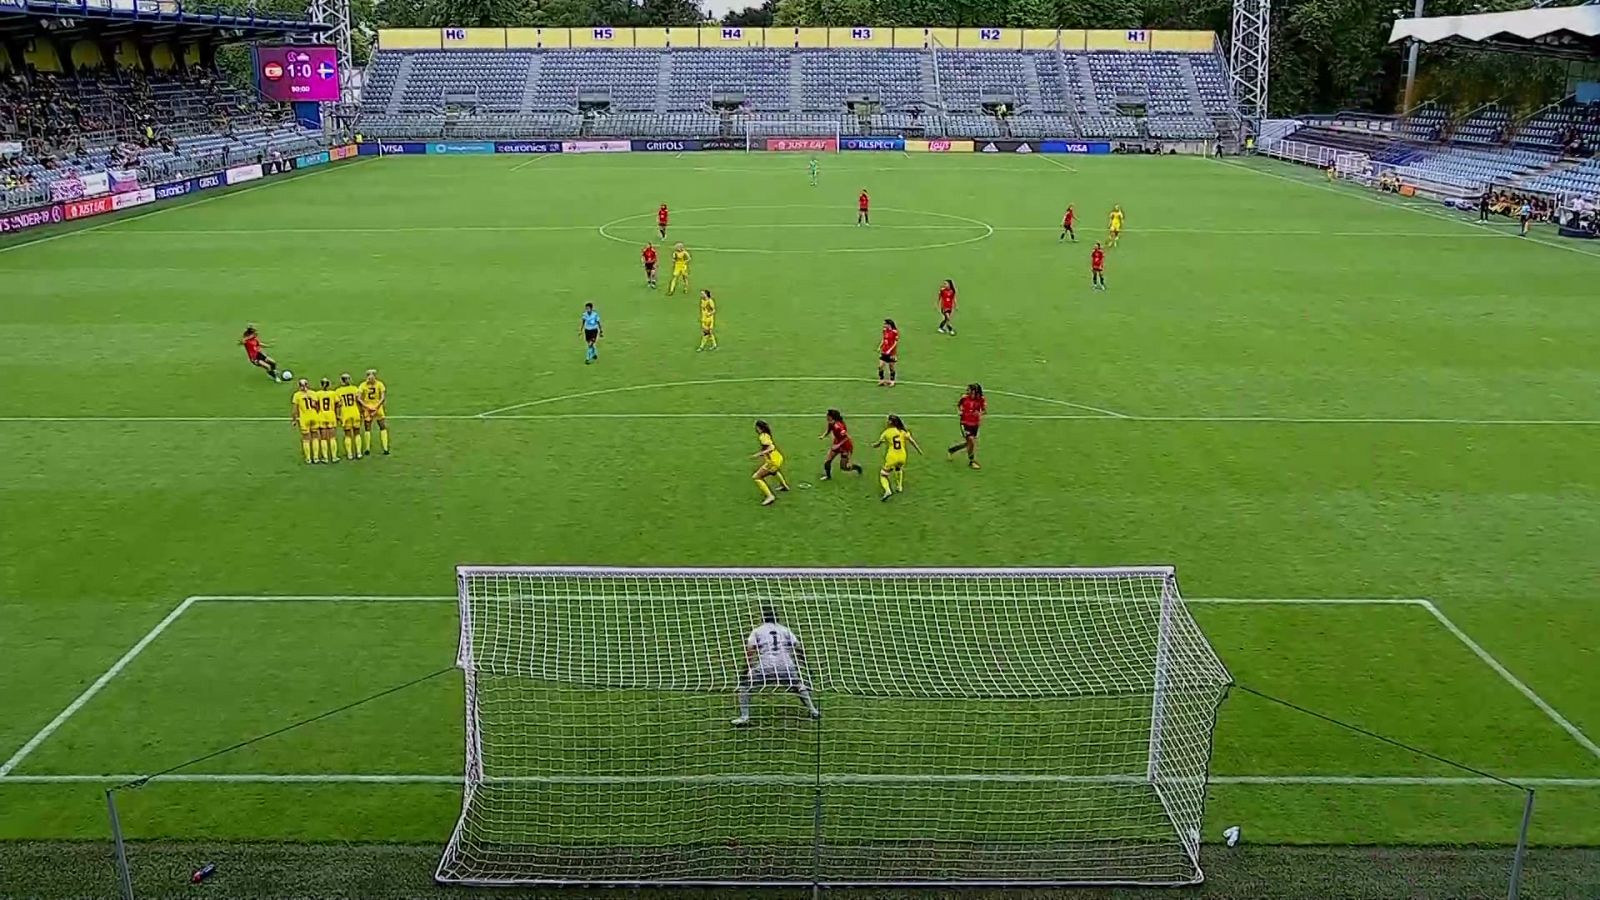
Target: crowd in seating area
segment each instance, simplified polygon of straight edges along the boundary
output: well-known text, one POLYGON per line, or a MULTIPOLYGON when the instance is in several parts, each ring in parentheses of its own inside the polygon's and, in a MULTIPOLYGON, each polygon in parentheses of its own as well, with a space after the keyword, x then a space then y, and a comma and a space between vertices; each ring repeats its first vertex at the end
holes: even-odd
POLYGON ((173 71, 79 69, 68 73, 29 71, 0 73, 0 142, 22 147, 22 152, 0 155, 0 208, 15 208, 49 201, 52 182, 108 169, 140 169, 148 179, 178 177, 206 168, 266 158, 273 153, 303 152, 322 143, 320 135, 296 127, 285 104, 259 104, 214 72, 193 66, 173 71))
POLYGON ((411 140, 450 137, 532 138, 628 132, 631 137, 706 137, 750 133, 778 134, 802 121, 810 134, 838 132, 843 135, 912 133, 930 137, 1155 139, 1206 142, 1238 129, 1238 115, 1221 58, 1211 52, 817 48, 625 48, 386 50, 377 53, 367 71, 361 103, 361 131, 374 137, 411 140))

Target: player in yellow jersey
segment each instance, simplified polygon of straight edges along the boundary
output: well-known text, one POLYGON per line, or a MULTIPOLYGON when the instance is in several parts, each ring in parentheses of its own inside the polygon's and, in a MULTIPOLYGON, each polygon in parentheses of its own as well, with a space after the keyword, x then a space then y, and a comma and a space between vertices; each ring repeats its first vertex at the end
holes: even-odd
POLYGON ((1109 218, 1109 227, 1108 246, 1115 246, 1123 229, 1124 215, 1120 205, 1114 205, 1109 218))
POLYGON ((770 427, 764 420, 756 420, 755 426, 760 448, 752 457, 763 460, 752 476, 764 496, 762 506, 774 504, 776 498, 772 490, 764 480, 770 476, 778 479, 780 491, 789 491, 789 486, 781 470, 784 463, 784 456, 777 447, 771 433, 770 427))
POLYGON ((700 325, 702 332, 702 338, 696 352, 708 349, 713 350, 717 349, 717 342, 715 334, 715 325, 716 305, 710 289, 702 289, 699 307, 700 325))
POLYGON ((337 450, 337 439, 336 434, 338 421, 337 396, 332 387, 330 379, 325 377, 320 380, 320 389, 314 392, 318 400, 319 412, 319 444, 326 460, 333 462, 341 461, 337 450))
POLYGON ((921 449, 898 415, 888 415, 887 426, 873 446, 886 446, 884 460, 879 479, 883 492, 881 499, 888 502, 895 491, 904 491, 904 470, 908 457, 908 447, 921 455, 921 449), (890 475, 894 475, 895 485, 891 488, 890 475))
POLYGON ((298 381, 297 388, 292 397, 292 422, 299 429, 304 459, 307 464, 320 462, 320 458, 313 459, 314 437, 313 433, 318 417, 319 405, 306 379, 302 378, 298 381))
POLYGON ((672 254, 672 274, 669 283, 668 295, 673 294, 677 286, 681 283, 685 290, 689 290, 689 266, 691 258, 689 253, 682 242, 677 242, 674 247, 672 254))
POLYGON ((360 389, 353 383, 350 373, 341 373, 339 385, 335 389, 339 420, 338 424, 344 435, 345 456, 353 460, 359 459, 363 456, 362 437, 362 415, 360 401, 360 389))
POLYGON ((376 369, 368 369, 360 386, 359 401, 362 407, 361 412, 366 428, 364 438, 364 452, 370 454, 372 449, 372 430, 375 425, 380 435, 383 455, 388 455, 390 451, 390 437, 387 429, 385 408, 387 395, 385 384, 377 378, 376 369))

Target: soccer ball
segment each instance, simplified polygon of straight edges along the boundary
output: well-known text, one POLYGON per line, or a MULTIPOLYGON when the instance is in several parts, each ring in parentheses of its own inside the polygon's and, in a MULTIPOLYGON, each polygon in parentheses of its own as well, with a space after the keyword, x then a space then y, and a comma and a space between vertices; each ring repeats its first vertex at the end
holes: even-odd
POLYGON ((283 382, 290 382, 294 377, 292 372, 286 369, 280 372, 280 377, 283 382))

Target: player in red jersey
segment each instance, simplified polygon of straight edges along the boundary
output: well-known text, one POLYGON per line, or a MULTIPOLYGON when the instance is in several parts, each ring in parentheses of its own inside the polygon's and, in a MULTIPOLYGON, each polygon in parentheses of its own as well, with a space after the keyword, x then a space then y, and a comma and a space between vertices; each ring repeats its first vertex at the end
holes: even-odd
POLYGON ((1076 242, 1076 237, 1074 227, 1076 215, 1073 205, 1069 204, 1065 212, 1062 224, 1062 231, 1058 238, 1058 243, 1070 238, 1072 242, 1076 242))
POLYGON ((952 336, 956 334, 951 320, 956 307, 956 291, 952 280, 946 279, 941 286, 938 296, 939 307, 942 318, 938 330, 952 336))
POLYGON ((278 379, 276 362, 263 351, 265 346, 261 341, 258 333, 254 325, 247 325, 239 342, 243 346, 251 364, 266 370, 270 378, 275 381, 278 379))
POLYGON ((656 274, 658 258, 657 250, 652 243, 647 243, 641 254, 648 288, 656 289, 658 283, 656 274))
POLYGON ((666 239, 669 220, 669 213, 668 206, 663 202, 659 207, 657 213, 658 227, 660 239, 664 240, 666 239))
POLYGON ((835 458, 841 459, 841 471, 852 471, 860 475, 864 469, 857 464, 853 464, 852 457, 854 450, 853 443, 842 415, 838 409, 829 409, 826 414, 826 422, 825 431, 819 436, 830 440, 830 448, 824 462, 824 474, 820 477, 825 480, 831 480, 832 463, 835 458))
POLYGON ((899 335, 897 327, 892 319, 885 319, 883 327, 880 345, 880 361, 878 372, 880 386, 894 386, 896 378, 896 367, 899 335))
POLYGON ((864 187, 860 193, 858 199, 858 217, 857 222, 858 226, 867 224, 871 224, 869 215, 870 201, 868 193, 864 187))
POLYGON ((968 385, 966 393, 958 401, 960 423, 964 441, 948 448, 950 458, 965 448, 969 467, 973 469, 981 468, 975 457, 977 440, 982 418, 987 413, 986 402, 981 385, 974 383, 968 385))
POLYGON ((1104 273, 1104 265, 1105 255, 1100 243, 1097 241, 1091 254, 1092 284, 1093 289, 1102 291, 1106 289, 1104 273))

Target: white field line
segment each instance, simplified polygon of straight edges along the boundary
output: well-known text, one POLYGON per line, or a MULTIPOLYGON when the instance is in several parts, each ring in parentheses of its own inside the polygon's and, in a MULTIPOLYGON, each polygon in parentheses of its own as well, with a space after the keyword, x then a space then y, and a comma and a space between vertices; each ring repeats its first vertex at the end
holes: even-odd
MULTIPOLYGON (((149 783, 291 784, 372 784, 387 785, 430 784, 459 785, 464 776, 449 774, 265 773, 177 773, 149 778, 149 783)), ((1488 778, 1467 776, 1227 775, 1209 776, 1207 784, 1230 786, 1317 786, 1393 787, 1398 786, 1446 787, 1504 787, 1503 783, 1488 778)), ((1144 775, 1067 776, 990 775, 986 774, 907 776, 851 774, 823 775, 823 782, 843 784, 890 782, 917 783, 961 783, 994 782, 1117 784, 1145 784, 1144 775)), ((567 784, 704 783, 731 784, 814 784, 814 776, 705 776, 559 776, 494 779, 499 782, 567 784)), ((126 774, 42 774, 5 776, 0 782, 22 784, 119 784, 138 781, 148 776, 126 774)), ((1531 787, 1562 788, 1600 788, 1600 778, 1552 777, 1509 777, 1505 780, 1531 787)))
MULTIPOLYGON (((1273 171, 1227 160, 1218 161, 1232 168, 1251 172, 1302 186, 1417 214, 1469 228, 1475 227, 1466 219, 1438 212, 1408 203, 1385 200, 1381 196, 1290 177, 1273 171)), ((1600 254, 1569 244, 1549 240, 1531 232, 1529 238, 1518 238, 1545 246, 1594 258, 1600 258, 1600 254)), ((1488 231, 1486 236, 1517 238, 1515 233, 1488 231)), ((1397 234, 1399 238, 1410 237, 1404 234, 1397 234)))
MULTIPOLYGON (((158 236, 243 237, 284 234, 371 235, 447 233, 492 233, 591 232, 602 226, 589 225, 537 224, 533 225, 497 225, 346 227, 177 229, 134 229, 130 234, 158 236)), ((1400 237, 1454 240, 1498 237, 1503 235, 1486 232, 1444 233, 1397 233, 1392 231, 1291 229, 1241 229, 1185 227, 1141 227, 1136 234, 1380 238, 1390 240, 1400 237)), ((715 223, 683 224, 672 225, 674 230, 757 230, 856 229, 851 223, 715 223)), ((975 231, 975 225, 915 224, 882 224, 873 226, 873 230, 940 231, 975 231)), ((1057 233, 1060 226, 1019 225, 1015 226, 987 226, 998 232, 1016 232, 1057 233)), ((106 223, 99 228, 119 223, 106 223)))
POLYGON ((1075 174, 1080 173, 1077 168, 1046 155, 1041 155, 1037 157, 1062 169, 1075 174))
MULTIPOLYGON (((700 379, 658 383, 620 386, 542 398, 492 409, 478 414, 483 417, 490 418, 518 410, 562 402, 609 395, 682 387, 761 383, 873 383, 873 379, 848 376, 757 376, 740 378, 700 379)), ((988 394, 1010 397, 1071 408, 1112 418, 1129 418, 1125 414, 1111 410, 1059 399, 990 388, 988 394)), ((900 385, 965 391, 966 385, 919 381, 899 381, 900 385)))
POLYGON ((555 154, 539 154, 524 162, 512 167, 509 171, 515 172, 526 168, 539 162, 552 158, 555 154))
POLYGON ((1502 663, 1468 635, 1430 601, 1423 604, 1432 616, 1483 662, 1499 675, 1509 684, 1542 711, 1559 727, 1565 731, 1592 755, 1600 760, 1600 747, 1582 731, 1505 667, 1502 663))
POLYGON ((0 778, 5 777, 12 771, 114 678, 195 602, 195 598, 188 598, 181 602, 48 723, 0 766, 0 778))
MULTIPOLYGON (((141 779, 138 775, 49 775, 17 776, 9 774, 194 604, 201 602, 263 602, 452 603, 459 599, 453 595, 325 595, 194 595, 185 599, 0 767, 0 780, 26 783, 123 782, 141 779)), ((1589 750, 1600 758, 1600 748, 1504 667, 1425 598, 1213 598, 1185 598, 1189 604, 1232 605, 1385 606, 1411 606, 1425 609, 1473 652, 1589 750)), ((1221 775, 1210 780, 1217 784, 1364 784, 1368 783, 1429 785, 1495 783, 1492 779, 1452 777, 1366 776, 1237 776, 1233 782, 1221 775)), ((242 775, 178 775, 161 778, 168 781, 298 782, 317 783, 358 782, 389 783, 437 782, 460 779, 456 776, 319 774, 311 775, 252 774, 242 775)), ((1541 782, 1571 786, 1600 786, 1600 779, 1546 779, 1507 779, 1534 786, 1541 782)), ((976 781, 985 776, 969 776, 976 781)))
POLYGON ((188 202, 182 202, 119 218, 99 224, 60 232, 31 240, 0 247, 0 254, 69 237, 88 234, 168 212, 190 208, 217 200, 243 195, 265 187, 276 186, 326 173, 330 171, 346 169, 363 161, 357 160, 349 164, 336 167, 328 166, 286 177, 273 179, 260 184, 230 191, 226 190, 188 202))
MULTIPOLYGON (((1082 414, 1032 414, 990 413, 984 420, 1091 422, 1114 421, 1137 423, 1368 426, 1409 425, 1551 427, 1600 427, 1600 419, 1511 419, 1396 417, 1190 416, 1156 416, 1096 410, 1082 414)), ((472 414, 390 414, 389 419, 419 421, 656 420, 755 419, 817 419, 817 412, 705 412, 661 413, 651 412, 510 414, 506 411, 524 408, 530 404, 520 404, 498 410, 472 414)), ((0 424, 128 424, 287 423, 284 416, 0 416, 0 424)), ((952 415, 948 410, 901 414, 906 418, 938 418, 952 415)))

